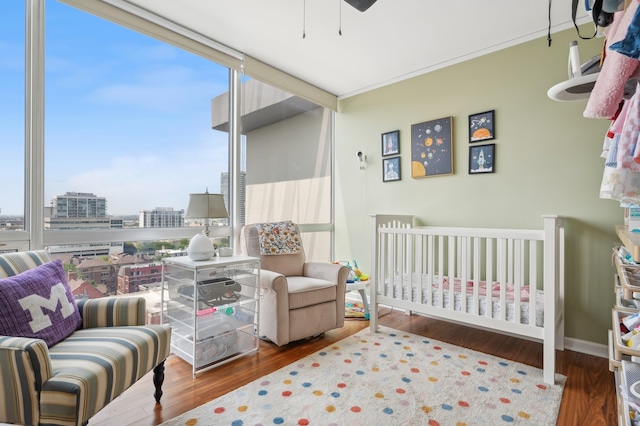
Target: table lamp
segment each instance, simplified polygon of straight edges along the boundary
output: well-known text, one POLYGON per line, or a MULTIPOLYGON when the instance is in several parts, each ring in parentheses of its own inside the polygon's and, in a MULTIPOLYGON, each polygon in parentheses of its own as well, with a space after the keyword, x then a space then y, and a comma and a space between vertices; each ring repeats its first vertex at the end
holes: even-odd
POLYGON ((189 219, 205 219, 205 228, 202 233, 196 234, 191 240, 187 249, 187 253, 190 259, 195 260, 207 260, 213 257, 215 250, 213 243, 209 237, 210 232, 209 227, 209 219, 228 218, 228 214, 225 206, 223 194, 209 194, 208 189, 203 193, 190 194, 189 202, 185 217, 189 219))

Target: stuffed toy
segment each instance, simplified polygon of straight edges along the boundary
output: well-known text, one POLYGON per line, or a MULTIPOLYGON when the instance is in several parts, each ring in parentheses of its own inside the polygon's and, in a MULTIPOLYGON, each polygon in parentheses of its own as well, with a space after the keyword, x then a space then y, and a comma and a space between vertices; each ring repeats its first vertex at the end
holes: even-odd
POLYGON ((638 0, 632 0, 625 11, 616 13, 612 24, 606 29, 605 56, 600 73, 588 101, 583 115, 587 118, 599 118, 612 119, 618 110, 624 97, 630 94, 625 92, 625 85, 630 78, 640 78, 640 60, 623 54, 616 50, 609 49, 611 45, 625 39, 628 30, 638 9, 638 0))

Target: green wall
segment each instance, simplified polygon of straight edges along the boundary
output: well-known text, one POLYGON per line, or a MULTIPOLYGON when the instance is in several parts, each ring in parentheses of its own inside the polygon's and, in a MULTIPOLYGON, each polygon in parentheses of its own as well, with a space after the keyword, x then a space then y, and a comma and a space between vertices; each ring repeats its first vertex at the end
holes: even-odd
MULTIPOLYGON (((356 259, 365 273, 370 266, 369 214, 414 214, 422 224, 434 225, 511 228, 542 228, 542 214, 556 214, 566 217, 566 336, 606 345, 614 296, 612 288, 614 270, 611 265, 612 246, 617 242, 614 226, 623 222, 623 211, 617 202, 598 198, 604 165, 600 156, 608 121, 582 118, 586 101, 554 102, 545 95, 550 86, 567 79, 568 42, 578 37, 573 29, 555 34, 550 48, 545 37, 404 81, 340 100, 336 122, 336 259, 356 259), (410 133, 412 124, 448 116, 453 116, 454 174, 416 179, 410 176, 410 133), (495 109, 496 140, 496 165, 494 174, 468 175, 468 115, 495 109), (401 181, 382 183, 381 133, 400 129, 401 181), (356 154, 359 150, 366 154, 366 170, 359 170, 356 154)), ((579 41, 582 63, 600 51, 603 39, 579 41)))

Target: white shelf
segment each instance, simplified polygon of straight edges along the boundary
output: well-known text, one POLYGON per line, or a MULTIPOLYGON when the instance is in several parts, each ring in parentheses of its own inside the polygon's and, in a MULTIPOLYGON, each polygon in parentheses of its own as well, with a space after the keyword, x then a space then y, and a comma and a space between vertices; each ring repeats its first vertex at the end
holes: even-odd
POLYGON ((636 233, 629 231, 627 227, 622 225, 620 225, 615 228, 618 237, 629 251, 632 257, 636 262, 640 262, 640 233, 636 233))
POLYGON ((194 378, 200 372, 220 365, 238 357, 258 350, 259 284, 260 259, 244 256, 231 256, 229 257, 218 257, 205 261, 194 261, 186 257, 167 258, 163 260, 163 280, 162 321, 172 327, 172 352, 192 365, 194 378))
MULTIPOLYGON (((619 425, 632 426, 629 401, 640 404, 640 399, 630 393, 629 388, 632 384, 640 380, 640 365, 636 362, 640 357, 640 348, 628 347, 622 340, 623 333, 620 326, 622 318, 637 312, 636 299, 640 294, 640 284, 633 275, 632 266, 625 264, 619 255, 613 257, 617 273, 614 280, 614 291, 616 295, 616 300, 612 315, 612 328, 609 332, 609 368, 614 374, 618 407, 618 421, 619 425)), ((625 226, 616 226, 616 233, 635 263, 640 261, 640 234, 630 232, 625 226)))

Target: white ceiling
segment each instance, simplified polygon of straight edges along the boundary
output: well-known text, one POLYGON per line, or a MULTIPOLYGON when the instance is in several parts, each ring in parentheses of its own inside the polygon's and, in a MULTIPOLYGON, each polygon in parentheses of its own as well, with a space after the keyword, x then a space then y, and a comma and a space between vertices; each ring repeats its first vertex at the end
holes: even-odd
MULTIPOLYGON (((299 78, 340 97, 345 97, 421 74, 534 39, 545 44, 549 20, 549 0, 458 0, 379 0, 364 13, 338 0, 126 0, 131 3, 299 78)), ((551 33, 572 27, 571 0, 556 0, 551 3, 551 33)), ((580 0, 578 10, 578 23, 584 23, 590 20, 580 0)))

